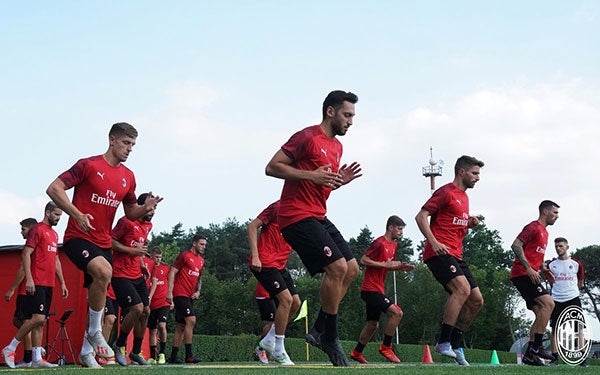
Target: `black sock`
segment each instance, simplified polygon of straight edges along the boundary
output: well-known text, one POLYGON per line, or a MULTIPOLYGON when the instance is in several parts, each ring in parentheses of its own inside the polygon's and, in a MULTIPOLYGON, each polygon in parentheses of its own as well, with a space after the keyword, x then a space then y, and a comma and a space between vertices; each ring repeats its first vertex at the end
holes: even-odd
POLYGON ((325 318, 326 320, 325 314, 321 308, 319 311, 319 313, 317 319, 314 324, 313 327, 314 327, 316 331, 321 333, 324 332, 325 328, 325 318))
POLYGON ((123 331, 120 331, 119 335, 116 341, 116 346, 118 347, 122 347, 126 346, 126 344, 128 333, 124 333, 123 331))
POLYGON ((555 359, 558 359, 558 352, 553 352, 552 354, 555 359))
POLYGON ((539 348, 542 347, 543 334, 535 333, 534 336, 534 344, 535 348, 539 348))
POLYGON ((443 323, 441 325, 441 332, 439 342, 442 343, 446 342, 450 342, 451 333, 454 327, 450 325, 443 323))
POLYGON ((338 315, 336 314, 328 314, 323 312, 324 316, 324 332, 323 334, 326 341, 332 341, 338 337, 337 323, 338 315))
POLYGON ((190 358, 193 357, 192 348, 192 344, 185 344, 186 358, 190 358))
POLYGON ((464 332, 459 329, 455 327, 454 328, 451 333, 451 337, 450 339, 451 345, 453 349, 458 349, 460 348, 463 335, 464 332))
POLYGON ((385 335, 384 333, 383 345, 388 347, 391 346, 392 342, 392 340, 393 336, 385 335))
POLYGON ((173 346, 172 348, 171 355, 171 359, 174 360, 177 358, 178 354, 179 347, 177 347, 173 346))
POLYGON ((23 361, 27 363, 32 362, 32 350, 24 350, 24 352, 23 361))
POLYGON ((531 348, 536 346, 534 344, 532 341, 529 341, 528 343, 526 352, 530 351, 531 348))
POLYGON ((357 352, 361 352, 362 353, 366 345, 361 343, 359 340, 356 345, 355 349, 357 352))
POLYGON ((163 354, 165 353, 166 343, 167 342, 160 342, 159 345, 159 353, 163 353, 163 354))
POLYGON ((156 350, 157 346, 155 345, 151 345, 149 346, 150 350, 150 357, 156 359, 157 359, 157 354, 156 350))
POLYGON ((134 337, 133 344, 132 353, 137 354, 138 354, 141 352, 141 348, 143 339, 143 337, 134 337))

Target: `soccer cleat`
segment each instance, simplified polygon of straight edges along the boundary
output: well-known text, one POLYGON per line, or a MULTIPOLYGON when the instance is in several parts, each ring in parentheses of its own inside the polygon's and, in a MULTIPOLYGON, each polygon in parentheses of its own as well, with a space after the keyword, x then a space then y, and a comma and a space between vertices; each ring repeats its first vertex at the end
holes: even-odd
POLYGON ((107 344, 100 330, 98 330, 91 336, 88 332, 85 336, 87 340, 92 346, 97 355, 101 357, 108 358, 116 356, 113 349, 107 344))
POLYGON ((320 340, 320 349, 327 354, 331 362, 335 366, 351 366, 345 354, 339 338, 335 338, 333 341, 320 340))
POLYGON ((17 368, 30 368, 32 362, 27 362, 21 361, 15 364, 16 369, 17 368))
POLYGON ((535 349, 532 345, 529 349, 531 352, 539 357, 545 359, 552 360, 555 358, 554 357, 551 352, 547 350, 541 346, 535 349))
POLYGON ((117 363, 122 366, 127 366, 126 353, 126 348, 125 346, 121 347, 117 347, 115 342, 115 344, 113 344, 114 356, 117 363))
POLYGON ((132 364, 134 363, 139 365, 142 366, 150 366, 150 362, 149 364, 143 356, 142 353, 130 353, 129 356, 129 358, 132 364))
POLYGON ((185 361, 187 363, 197 363, 202 362, 202 358, 198 357, 196 357, 192 355, 192 356, 186 358, 185 361))
POLYGON ((260 341, 258 345, 260 349, 264 350, 270 356, 271 356, 275 349, 275 342, 270 340, 266 340, 266 337, 260 341))
POLYGON ((10 351, 8 347, 4 347, 2 350, 2 354, 4 358, 4 360, 6 364, 9 368, 15 368, 15 351, 10 351))
POLYGON ((456 354, 455 353, 452 349, 450 342, 444 342, 442 343, 436 343, 435 347, 435 351, 440 354, 451 358, 456 358, 456 354))
POLYGON ((263 364, 268 364, 269 362, 269 360, 265 351, 263 350, 258 346, 256 346, 254 351, 259 361, 263 364))
POLYGON ((557 366, 559 365, 558 358, 559 357, 555 357, 554 359, 547 363, 547 366, 557 366))
POLYGON ((534 354, 529 350, 524 354, 524 355, 522 360, 523 364, 531 366, 546 366, 546 363, 536 355, 534 354))
POLYGON ((156 365, 158 363, 156 359, 154 358, 150 358, 146 361, 151 365, 156 365))
POLYGON ((166 363, 165 354, 163 353, 159 353, 157 363, 161 365, 166 363))
POLYGON ((320 348, 321 344, 320 341, 322 333, 323 332, 318 332, 313 326, 305 336, 305 341, 311 345, 315 347, 320 348))
POLYGON ((95 368, 101 368, 101 367, 94 357, 94 352, 84 354, 82 353, 81 352, 78 358, 80 363, 82 367, 95 368))
POLYGON ((53 364, 43 359, 39 361, 32 361, 31 364, 31 368, 53 368, 58 367, 58 364, 53 364))
POLYGON ((174 364, 183 364, 186 362, 181 359, 182 358, 175 357, 177 358, 171 358, 173 357, 169 358, 169 363, 174 364))
POLYGON ((272 354, 272 358, 276 360, 280 365, 285 366, 293 366, 294 362, 290 359, 288 354, 285 351, 281 353, 274 353, 272 354))
POLYGON ((379 353, 385 357, 388 361, 395 363, 399 363, 401 362, 397 356, 395 354, 392 347, 390 346, 386 346, 382 344, 379 348, 379 353))
POLYGON ((355 348, 350 354, 350 358, 362 364, 368 364, 368 362, 364 356, 362 352, 358 352, 355 348))
POLYGON ((465 358, 463 350, 459 349, 453 349, 454 352, 456 356, 454 359, 457 364, 463 366, 470 366, 469 362, 465 358))

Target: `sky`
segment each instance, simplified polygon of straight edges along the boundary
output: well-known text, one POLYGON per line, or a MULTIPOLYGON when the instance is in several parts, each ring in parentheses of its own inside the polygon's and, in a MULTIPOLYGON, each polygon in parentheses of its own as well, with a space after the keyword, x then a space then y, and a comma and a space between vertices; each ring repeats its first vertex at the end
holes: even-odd
MULTIPOLYGON (((421 168, 429 163, 431 146, 434 161, 444 160, 443 175, 436 180, 437 187, 453 180, 453 164, 460 155, 472 155, 485 162, 480 181, 470 193, 471 214, 484 215, 488 228, 498 230, 507 250, 524 225, 537 218, 537 204, 548 198, 560 204, 560 219, 549 229, 550 237, 565 236, 573 249, 599 243, 597 227, 600 217, 597 141, 600 137, 600 1, 312 1, 226 1, 54 1, 51 5, 34 2, 2 2, 0 43, 0 121, 3 133, 0 188, 0 244, 21 244, 18 222, 27 216, 42 219, 46 186, 78 159, 106 152, 109 128, 114 122, 128 121, 140 131, 135 148, 126 164, 136 175, 139 193, 150 190, 164 197, 154 219, 154 232, 168 231, 180 221, 185 229, 222 223, 230 217, 245 223, 279 197, 283 181, 264 175, 265 164, 295 131, 320 122, 322 101, 330 90, 349 90, 359 95, 353 127, 340 140, 344 146, 343 162, 359 161, 365 175, 331 194, 327 214, 348 240, 366 226, 377 236, 384 233, 386 217, 396 213, 408 223, 403 234, 417 244, 422 238, 413 218, 431 193, 421 168)), ((62 234, 67 221, 65 217, 57 230, 62 234)), ((556 255, 550 245, 545 258, 556 255)))

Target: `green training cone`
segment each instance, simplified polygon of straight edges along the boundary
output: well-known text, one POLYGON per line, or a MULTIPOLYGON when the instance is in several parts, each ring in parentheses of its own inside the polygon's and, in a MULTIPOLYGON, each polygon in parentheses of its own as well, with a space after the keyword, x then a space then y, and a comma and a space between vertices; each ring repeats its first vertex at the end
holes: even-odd
POLYGON ((500 365, 500 362, 496 350, 493 350, 492 353, 490 364, 495 365, 500 365))

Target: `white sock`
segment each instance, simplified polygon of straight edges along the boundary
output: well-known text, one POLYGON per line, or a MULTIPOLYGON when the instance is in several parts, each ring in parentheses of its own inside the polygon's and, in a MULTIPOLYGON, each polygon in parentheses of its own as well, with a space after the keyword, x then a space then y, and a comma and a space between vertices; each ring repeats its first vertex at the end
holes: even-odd
POLYGON ((35 362, 41 362, 42 358, 41 353, 41 347, 33 347, 32 350, 32 360, 35 362))
POLYGON ((103 310, 97 311, 95 311, 90 308, 89 309, 89 321, 88 334, 93 335, 96 331, 101 330, 101 324, 103 312, 103 310))
POLYGON ((13 338, 11 342, 7 347, 11 352, 16 350, 20 342, 20 341, 15 338, 13 338))
POLYGON ((81 354, 84 355, 94 351, 94 350, 93 346, 89 343, 86 337, 84 337, 83 343, 82 345, 81 354))
POLYGON ((275 324, 272 324, 269 331, 268 332, 264 339, 267 341, 271 341, 271 342, 275 340, 275 324))
POLYGON ((283 335, 279 335, 275 334, 275 347, 274 352, 279 354, 285 352, 284 341, 285 336, 283 335))

